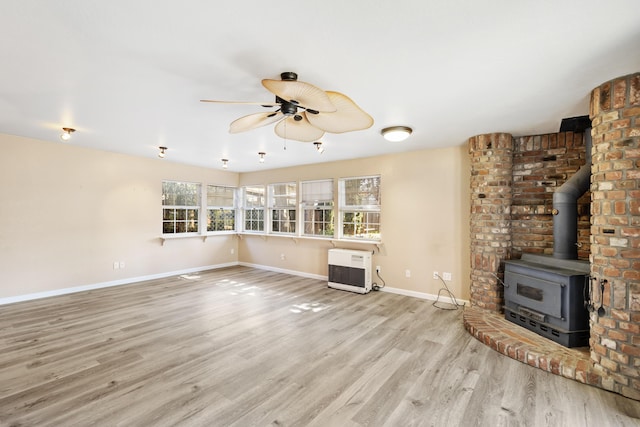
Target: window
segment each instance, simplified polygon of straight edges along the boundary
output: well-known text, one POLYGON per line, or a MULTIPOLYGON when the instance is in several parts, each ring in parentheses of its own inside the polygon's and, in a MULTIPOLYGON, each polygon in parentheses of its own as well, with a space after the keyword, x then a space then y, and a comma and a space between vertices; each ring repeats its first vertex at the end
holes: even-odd
POLYGON ((303 220, 303 235, 325 237, 334 237, 333 180, 324 180, 322 181, 309 181, 301 183, 301 201, 303 220))
POLYGON ((192 233, 197 233, 199 230, 199 218, 201 195, 201 185, 198 183, 178 182, 172 181, 163 181, 162 188, 163 222, 162 227, 163 234, 192 233))
POLYGON ((275 233, 296 233, 296 183, 269 184, 269 189, 271 213, 271 231, 275 233))
POLYGON ((380 228, 380 176, 372 176, 370 177, 347 178, 339 180, 339 193, 340 223, 341 237, 346 238, 357 238, 377 240, 381 239, 380 228))
POLYGON ((243 204, 244 226, 244 231, 264 231, 264 218, 265 196, 265 189, 261 186, 248 186, 243 188, 243 204))
POLYGON ((207 185, 207 231, 212 232, 235 231, 235 218, 236 214, 235 205, 235 188, 215 185, 207 185))

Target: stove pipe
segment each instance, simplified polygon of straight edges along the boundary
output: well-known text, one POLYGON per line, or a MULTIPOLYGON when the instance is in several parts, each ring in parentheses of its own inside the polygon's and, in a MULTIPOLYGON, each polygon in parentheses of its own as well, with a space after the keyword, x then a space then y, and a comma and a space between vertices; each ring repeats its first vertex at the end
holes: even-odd
POLYGON ((553 257, 560 259, 578 259, 578 253, 577 201, 590 187, 591 165, 591 149, 592 145, 591 132, 591 128, 587 128, 584 132, 586 155, 586 163, 568 180, 553 193, 553 226, 554 248, 553 257))

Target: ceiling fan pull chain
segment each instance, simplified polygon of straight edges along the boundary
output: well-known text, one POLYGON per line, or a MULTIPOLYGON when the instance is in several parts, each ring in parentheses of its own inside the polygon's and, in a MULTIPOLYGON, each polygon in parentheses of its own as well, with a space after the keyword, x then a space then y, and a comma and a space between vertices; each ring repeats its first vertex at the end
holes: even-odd
POLYGON ((286 134, 287 136, 286 127, 286 119, 287 121, 286 117, 284 123, 285 134, 283 146, 284 151, 286 151, 287 147, 287 141, 286 134))

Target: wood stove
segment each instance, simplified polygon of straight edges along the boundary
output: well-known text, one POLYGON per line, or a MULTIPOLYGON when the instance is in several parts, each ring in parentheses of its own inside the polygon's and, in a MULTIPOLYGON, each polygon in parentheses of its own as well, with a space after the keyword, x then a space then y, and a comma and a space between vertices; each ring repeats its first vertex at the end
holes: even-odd
MULTIPOLYGON (((587 127, 584 131, 586 152, 585 163, 576 173, 553 193, 553 230, 554 246, 553 257, 533 254, 523 254, 521 260, 505 261, 505 317, 509 320, 563 345, 567 347, 587 346, 589 342, 589 313, 587 309, 590 300, 587 296, 591 288, 589 283, 590 265, 588 261, 578 261, 577 222, 577 200, 589 189, 591 170, 591 129, 587 127)), ((589 118, 585 117, 584 123, 590 123, 589 118)))
POLYGON ((505 261, 505 318, 511 321, 567 347, 577 347, 588 346, 589 336, 589 314, 585 303, 586 295, 589 290, 589 278, 590 264, 585 261, 556 259, 552 257, 532 254, 524 254, 520 260, 505 261))

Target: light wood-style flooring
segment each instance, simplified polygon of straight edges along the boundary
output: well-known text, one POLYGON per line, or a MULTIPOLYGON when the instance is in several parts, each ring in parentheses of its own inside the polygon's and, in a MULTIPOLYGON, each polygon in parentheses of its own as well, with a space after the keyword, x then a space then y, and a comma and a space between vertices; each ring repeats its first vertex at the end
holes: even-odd
POLYGON ((327 288, 326 282, 244 267, 235 267, 14 304, 0 307, 0 426, 467 426, 640 426, 640 402, 544 372, 498 354, 469 335, 463 328, 460 311, 443 311, 432 306, 432 302, 383 292, 362 295, 327 288))

